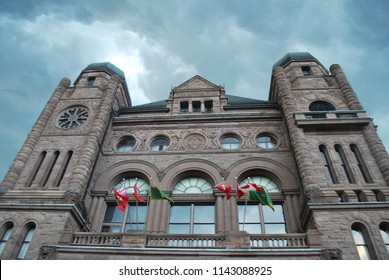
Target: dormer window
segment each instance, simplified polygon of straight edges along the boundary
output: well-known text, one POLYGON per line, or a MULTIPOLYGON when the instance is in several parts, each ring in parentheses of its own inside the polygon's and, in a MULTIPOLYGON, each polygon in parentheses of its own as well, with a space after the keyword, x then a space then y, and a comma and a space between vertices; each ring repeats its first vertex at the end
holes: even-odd
POLYGON ((89 87, 93 86, 95 81, 96 77, 88 77, 87 84, 88 88, 89 87))
POLYGON ((311 74, 310 67, 308 66, 302 66, 301 69, 303 73, 304 76, 310 76, 311 74))
POLYGON ((188 112, 189 105, 188 101, 184 101, 180 102, 180 112, 184 113, 187 112, 188 112))
POLYGON ((206 113, 210 113, 213 112, 213 101, 211 100, 207 101, 204 102, 205 107, 205 111, 206 113))
POLYGON ((201 102, 199 101, 193 101, 192 104, 193 108, 193 112, 201 112, 201 102))

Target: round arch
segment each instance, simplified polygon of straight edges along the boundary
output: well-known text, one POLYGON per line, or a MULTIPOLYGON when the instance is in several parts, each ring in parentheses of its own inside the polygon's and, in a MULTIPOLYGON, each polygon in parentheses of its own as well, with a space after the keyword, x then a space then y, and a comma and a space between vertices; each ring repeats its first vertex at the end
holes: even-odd
POLYGON ((158 169, 153 165, 147 162, 143 161, 128 161, 119 163, 113 166, 100 175, 95 184, 93 189, 96 191, 104 191, 109 192, 112 187, 118 183, 125 177, 136 177, 141 178, 147 182, 151 182, 150 177, 153 180, 158 180, 158 169))
POLYGON ((285 166, 275 161, 269 159, 263 158, 252 158, 248 159, 245 159, 237 162, 230 167, 230 173, 227 179, 230 182, 234 182, 237 177, 238 182, 246 177, 256 173, 261 175, 267 177, 276 183, 279 188, 283 191, 294 191, 299 190, 299 185, 297 177, 290 172, 285 166))
POLYGON ((169 166, 166 170, 165 175, 161 183, 164 186, 169 186, 170 189, 175 185, 182 179, 187 176, 198 176, 203 178, 213 185, 215 185, 220 182, 221 182, 222 178, 221 174, 222 170, 215 164, 211 162, 205 160, 197 159, 192 159, 188 160, 182 160, 175 163, 169 166))

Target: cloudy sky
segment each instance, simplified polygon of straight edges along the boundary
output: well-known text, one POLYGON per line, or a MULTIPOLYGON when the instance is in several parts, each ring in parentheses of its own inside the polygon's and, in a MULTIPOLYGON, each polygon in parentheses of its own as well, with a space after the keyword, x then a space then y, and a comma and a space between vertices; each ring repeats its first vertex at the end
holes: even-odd
POLYGON ((0 0, 0 157, 0 181, 2 180, 44 106, 61 79, 66 76, 73 82, 84 68, 91 63, 109 61, 124 71, 134 106, 167 98, 172 86, 176 86, 197 74, 218 85, 224 85, 228 94, 266 100, 268 96, 272 65, 286 53, 304 51, 310 52, 328 69, 334 63, 340 64, 370 117, 374 118, 380 136, 389 151, 389 88, 387 84, 389 77, 389 1, 368 0, 298 0, 294 1, 270 0, 196 0, 182 1, 166 0, 162 1, 120 0, 0 0))

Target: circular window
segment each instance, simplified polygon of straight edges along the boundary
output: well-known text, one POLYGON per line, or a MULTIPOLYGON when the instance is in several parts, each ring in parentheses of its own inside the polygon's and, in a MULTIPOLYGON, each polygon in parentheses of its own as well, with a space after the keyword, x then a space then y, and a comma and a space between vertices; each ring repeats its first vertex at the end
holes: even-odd
POLYGON ((269 149, 275 148, 277 146, 277 142, 275 138, 269 135, 259 135, 256 141, 258 146, 262 148, 269 149))
POLYGON ((207 193, 212 193, 213 191, 213 186, 206 180, 200 177, 186 177, 177 183, 174 187, 172 191, 172 194, 179 194, 190 193, 194 194, 207 193))
POLYGON ((86 107, 80 106, 75 106, 69 108, 65 110, 60 114, 58 119, 57 122, 57 126, 63 129, 70 129, 76 127, 80 125, 86 121, 88 117, 88 111, 86 107))
POLYGON ((167 150, 169 146, 169 140, 163 137, 156 137, 151 143, 151 150, 154 151, 160 151, 167 150))
POLYGON ((136 142, 136 140, 132 137, 125 137, 118 142, 117 147, 116 147, 119 152, 125 152, 133 150, 135 146, 136 142))
POLYGON ((227 135, 222 138, 220 142, 223 149, 236 149, 240 147, 240 139, 237 137, 233 135, 227 135))

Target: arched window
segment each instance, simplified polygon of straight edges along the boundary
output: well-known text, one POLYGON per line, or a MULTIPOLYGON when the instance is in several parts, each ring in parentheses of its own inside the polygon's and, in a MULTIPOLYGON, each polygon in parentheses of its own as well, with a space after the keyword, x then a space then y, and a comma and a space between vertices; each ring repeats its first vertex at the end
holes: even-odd
POLYGON ((3 254, 4 250, 9 239, 13 230, 13 223, 11 222, 7 222, 2 226, 1 231, 0 249, 0 256, 3 254))
POLYGON ((22 242, 18 253, 16 259, 24 259, 28 249, 30 245, 34 234, 36 229, 36 225, 33 223, 29 223, 25 228, 25 234, 22 242))
MULTIPOLYGON (((274 212, 269 206, 256 203, 254 205, 250 202, 246 203, 246 195, 240 199, 241 201, 238 206, 239 229, 247 232, 251 234, 282 234, 287 232, 283 206, 283 201, 273 201, 274 212)), ((239 188, 246 184, 252 182, 259 186, 261 186, 265 188, 270 197, 274 194, 280 193, 280 189, 276 183, 267 177, 257 175, 248 177, 239 182, 239 188)))
POLYGON ((351 183, 355 183, 355 179, 354 178, 351 170, 346 157, 342 148, 340 145, 335 145, 335 149, 338 161, 341 167, 341 169, 345 178, 347 178, 348 182, 351 183))
POLYGON ((360 259, 363 260, 368 260, 373 259, 372 251, 370 243, 367 235, 367 231, 365 227, 362 225, 358 223, 354 223, 351 228, 352 234, 357 251, 360 259))
POLYGON ((325 101, 315 101, 311 103, 309 107, 309 111, 331 111, 335 110, 335 107, 331 104, 325 101))
POLYGON ((389 255, 389 222, 382 222, 379 227, 382 239, 387 252, 389 255))
MULTIPOLYGON (((215 209, 214 202, 204 201, 200 200, 193 203, 189 203, 185 202, 181 203, 177 203, 170 208, 170 215, 169 226, 168 230, 170 234, 215 234, 215 209)), ((199 176, 187 176, 176 183, 172 190, 172 194, 212 194, 214 187, 209 181, 199 176)))
POLYGON ((191 177, 187 177, 181 180, 174 186, 172 190, 172 194, 186 194, 190 193, 193 194, 208 193, 212 193, 213 191, 213 187, 208 181, 201 177, 193 176, 191 177))
POLYGON ((147 198, 146 194, 148 193, 150 187, 148 182, 140 178, 131 177, 129 178, 125 178, 114 186, 111 191, 112 196, 114 192, 113 188, 117 189, 123 186, 125 188, 129 198, 129 203, 124 212, 118 209, 117 205, 114 200, 108 202, 107 208, 105 214, 102 225, 101 232, 124 232, 136 230, 144 230, 146 223, 148 209, 147 198), (133 196, 134 186, 136 182, 137 195, 138 193, 146 203, 140 202, 138 203, 133 196))
POLYGON ((327 149, 324 145, 319 145, 320 155, 325 172, 327 178, 332 184, 336 184, 337 183, 337 179, 336 179, 334 170, 330 160, 329 155, 327 149))
POLYGON ((372 177, 371 176, 369 172, 366 164, 359 149, 356 144, 351 144, 350 147, 351 150, 353 155, 354 161, 359 169, 361 174, 364 179, 365 183, 373 183, 372 177))
POLYGON ((41 152, 33 167, 29 176, 27 180, 27 181, 26 185, 30 188, 33 183, 43 162, 47 154, 47 151, 42 151, 44 152, 41 152))

